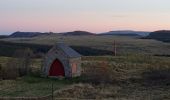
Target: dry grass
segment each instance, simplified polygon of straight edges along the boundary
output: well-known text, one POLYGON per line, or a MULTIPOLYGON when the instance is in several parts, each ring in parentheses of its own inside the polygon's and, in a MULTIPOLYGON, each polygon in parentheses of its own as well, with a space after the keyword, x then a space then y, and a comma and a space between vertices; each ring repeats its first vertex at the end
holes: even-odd
MULTIPOLYGON (((106 70, 111 70, 112 73, 108 73, 115 77, 112 77, 109 79, 114 81, 110 82, 103 82, 96 84, 90 81, 82 80, 82 77, 78 78, 79 79, 65 80, 61 81, 57 80, 46 79, 34 76, 30 77, 30 76, 15 80, 8 80, 0 82, 0 90, 1 88, 0 96, 40 96, 48 94, 51 92, 51 85, 48 85, 52 82, 56 83, 55 84, 55 98, 71 98, 90 99, 94 99, 101 100, 105 99, 116 100, 169 100, 170 94, 170 58, 166 57, 159 57, 140 55, 130 55, 132 56, 127 56, 113 57, 109 56, 95 57, 83 57, 83 68, 88 68, 102 66, 103 62, 105 62, 105 66, 110 68, 106 70), (58 89, 62 89, 59 92, 58 89)), ((104 76, 104 72, 100 73, 95 77, 104 76)), ((99 81, 104 78, 95 78, 99 81)), ((39 63, 39 60, 35 61, 39 63)))
MULTIPOLYGON (((108 70, 112 70, 112 76, 113 74, 112 80, 116 80, 111 83, 107 83, 94 84, 91 80, 74 87, 61 91, 58 93, 56 93, 56 97, 68 97, 73 98, 90 99, 94 99, 101 100, 105 99, 118 100, 169 100, 170 98, 170 58, 155 57, 148 57, 151 58, 146 60, 147 56, 146 57, 139 55, 140 56, 119 57, 117 58, 120 60, 116 60, 116 57, 87 57, 83 58, 84 62, 83 67, 89 67, 102 66, 101 62, 106 61, 104 62, 108 61, 107 65, 103 66, 108 66, 112 68, 108 70), (87 59, 90 58, 89 60, 87 59), (101 59, 104 58, 103 60, 101 59), (112 60, 107 60, 110 59, 112 60)), ((100 76, 96 76, 98 80, 99 81, 103 80, 101 79, 103 78, 98 78, 100 76)), ((106 73, 101 73, 100 77, 106 73)), ((87 73, 89 74, 89 70, 87 73)))
POLYGON ((2 39, 0 40, 6 41, 22 43, 30 43, 39 44, 54 45, 56 42, 61 41, 61 40, 70 45, 77 46, 82 46, 94 48, 96 49, 107 50, 113 51, 113 41, 116 40, 118 52, 119 55, 124 55, 130 53, 138 53, 153 54, 166 55, 170 55, 170 49, 169 51, 170 44, 161 42, 160 41, 144 39, 140 39, 132 37, 111 36, 64 36, 58 35, 52 34, 54 35, 36 37, 32 38, 14 38, 2 39))
MULTIPOLYGON (((116 57, 107 56, 95 57, 83 57, 83 67, 86 68, 88 73, 92 70, 90 74, 87 73, 85 77, 90 77, 90 75, 93 77, 90 81, 86 79, 82 81, 82 77, 78 78, 80 79, 64 80, 63 81, 57 80, 45 79, 38 76, 29 76, 20 78, 16 80, 10 80, 0 81, 0 96, 8 96, 12 97, 19 96, 39 96, 46 95, 51 93, 51 82, 55 83, 55 90, 61 89, 66 86, 68 86, 75 83, 75 84, 79 83, 81 84, 75 85, 55 93, 55 97, 71 98, 94 99, 101 100, 105 99, 116 100, 170 100, 170 58, 166 57, 160 57, 148 56, 153 54, 164 55, 170 55, 170 44, 158 41, 152 40, 146 40, 128 37, 110 36, 64 36, 53 35, 49 36, 45 36, 30 38, 15 38, 3 39, 4 41, 8 41, 22 43, 28 43, 43 44, 52 45, 61 40, 70 45, 77 46, 85 46, 105 50, 113 51, 113 42, 115 39, 117 43, 118 55, 123 55, 116 57), (107 71, 97 70, 95 68, 100 68, 103 66, 102 62, 106 62, 105 66, 107 71), (104 79, 109 80, 109 82, 100 82, 104 79), (100 84, 94 84, 95 81, 99 81, 100 84), (92 72, 96 70, 96 74, 92 72), (146 55, 141 55, 142 54, 148 54, 146 55), (139 53, 140 55, 135 55, 139 53)), ((39 59, 34 62, 32 69, 34 73, 39 73, 41 64, 39 59)), ((4 63, 9 59, 6 57, 0 57, 0 63, 4 68, 4 63)))

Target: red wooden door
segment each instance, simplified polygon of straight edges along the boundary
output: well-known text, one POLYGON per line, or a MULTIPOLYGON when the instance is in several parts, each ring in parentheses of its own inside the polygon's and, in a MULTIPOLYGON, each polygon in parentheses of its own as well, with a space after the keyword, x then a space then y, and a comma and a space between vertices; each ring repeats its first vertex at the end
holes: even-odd
POLYGON ((52 63, 52 64, 50 68, 49 75, 50 76, 65 76, 64 68, 61 62, 57 59, 52 63))

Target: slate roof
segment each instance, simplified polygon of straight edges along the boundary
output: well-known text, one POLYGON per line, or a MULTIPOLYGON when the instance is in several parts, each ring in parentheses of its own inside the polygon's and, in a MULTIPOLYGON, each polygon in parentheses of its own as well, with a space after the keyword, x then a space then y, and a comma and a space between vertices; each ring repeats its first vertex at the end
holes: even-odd
POLYGON ((73 58, 81 57, 81 55, 77 52, 67 45, 63 43, 57 43, 57 47, 58 47, 64 51, 68 56, 68 57, 73 58))

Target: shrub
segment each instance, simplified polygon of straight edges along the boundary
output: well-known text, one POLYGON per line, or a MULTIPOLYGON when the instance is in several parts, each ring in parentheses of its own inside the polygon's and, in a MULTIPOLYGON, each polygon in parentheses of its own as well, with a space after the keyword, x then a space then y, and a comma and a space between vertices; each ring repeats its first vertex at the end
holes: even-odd
POLYGON ((13 59, 8 59, 10 60, 6 63, 5 67, 2 68, 2 78, 5 79, 16 79, 19 75, 18 71, 17 62, 13 59))
POLYGON ((5 66, 5 67, 2 68, 2 78, 5 79, 15 79, 20 76, 28 75, 30 73, 31 67, 32 62, 31 57, 33 53, 32 52, 30 49, 27 49, 23 50, 16 50, 15 55, 14 53, 14 58, 10 58, 7 62, 5 66))
POLYGON ((30 68, 30 67, 32 63, 31 56, 32 58, 33 53, 31 49, 28 48, 24 50, 17 50, 14 55, 15 59, 16 57, 17 66, 19 69, 19 75, 22 76, 29 74, 31 69, 30 68))

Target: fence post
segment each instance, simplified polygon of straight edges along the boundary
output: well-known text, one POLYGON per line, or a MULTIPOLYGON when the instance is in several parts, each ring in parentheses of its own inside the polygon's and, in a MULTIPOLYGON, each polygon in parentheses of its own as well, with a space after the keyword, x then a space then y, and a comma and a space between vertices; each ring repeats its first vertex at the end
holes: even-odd
POLYGON ((117 56, 117 52, 116 41, 114 39, 114 45, 113 43, 114 47, 113 50, 114 48, 114 56, 117 56))
POLYGON ((53 83, 52 84, 52 90, 51 93, 52 91, 51 97, 52 95, 52 100, 54 100, 54 94, 53 83))

